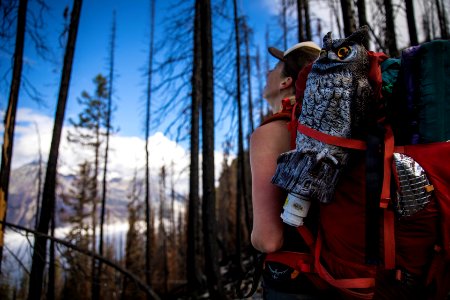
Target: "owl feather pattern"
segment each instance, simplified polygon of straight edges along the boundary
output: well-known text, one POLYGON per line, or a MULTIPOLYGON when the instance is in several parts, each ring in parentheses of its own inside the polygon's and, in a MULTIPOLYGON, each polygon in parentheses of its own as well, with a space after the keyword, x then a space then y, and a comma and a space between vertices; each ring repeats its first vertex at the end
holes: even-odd
MULTIPOLYGON (((313 65, 307 80, 299 123, 329 135, 348 138, 363 138, 369 119, 369 113, 373 105, 372 89, 368 80, 369 61, 367 52, 362 43, 367 33, 367 28, 363 27, 345 39, 332 40, 330 32, 323 38, 323 47, 319 58, 313 65)), ((347 149, 324 143, 298 132, 296 142, 296 149, 281 155, 278 160, 277 170, 272 182, 292 193, 315 199, 325 203, 330 202, 342 167, 347 163, 349 154, 347 149)))

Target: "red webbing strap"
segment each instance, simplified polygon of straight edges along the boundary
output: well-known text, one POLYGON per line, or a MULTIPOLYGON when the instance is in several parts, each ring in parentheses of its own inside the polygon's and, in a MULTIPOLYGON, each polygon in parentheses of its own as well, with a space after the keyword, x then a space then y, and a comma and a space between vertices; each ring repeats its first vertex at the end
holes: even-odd
POLYGON ((324 143, 333 145, 341 147, 354 149, 359 150, 366 150, 366 144, 364 141, 360 140, 346 138, 335 136, 329 135, 304 125, 299 122, 297 128, 298 131, 303 134, 320 141, 324 143))
POLYGON ((315 239, 313 235, 309 229, 305 226, 301 226, 297 227, 297 229, 298 232, 301 236, 305 242, 307 246, 311 249, 311 253, 315 252, 314 251, 314 247, 315 239))
POLYGON ((296 127, 297 121, 296 114, 296 110, 299 103, 297 101, 294 105, 293 109, 292 109, 290 122, 288 124, 288 129, 290 132, 290 149, 292 149, 292 150, 296 148, 296 127))
POLYGON ((349 288, 373 288, 375 285, 375 278, 363 278, 341 279, 335 279, 325 268, 320 262, 320 255, 322 244, 322 239, 319 232, 316 244, 314 257, 315 259, 314 263, 316 270, 320 277, 331 285, 339 289, 348 295, 361 299, 372 299, 374 294, 373 292, 364 293, 355 291, 349 288))
POLYGON ((387 208, 390 200, 390 191, 391 171, 394 149, 394 138, 392 130, 390 126, 385 126, 386 131, 385 135, 384 148, 385 148, 384 155, 384 166, 383 168, 384 172, 383 179, 383 183, 381 195, 380 206, 382 208, 387 208))
POLYGON ((380 207, 384 209, 384 213, 383 217, 384 221, 383 231, 384 235, 383 239, 384 241, 384 263, 386 269, 395 269, 395 245, 394 222, 394 214, 392 209, 388 208, 390 200, 390 187, 393 155, 394 151, 394 138, 392 130, 390 126, 386 126, 385 141, 384 166, 384 170, 383 183, 380 202, 380 207))

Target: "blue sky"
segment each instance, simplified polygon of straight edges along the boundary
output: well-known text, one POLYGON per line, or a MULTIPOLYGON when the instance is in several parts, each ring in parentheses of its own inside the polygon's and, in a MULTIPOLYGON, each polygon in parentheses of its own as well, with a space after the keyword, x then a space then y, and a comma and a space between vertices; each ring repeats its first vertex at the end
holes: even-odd
MULTIPOLYGON (((136 148, 143 149, 144 83, 141 70, 147 62, 147 54, 149 35, 149 1, 99 0, 84 0, 82 9, 66 111, 65 120, 76 117, 79 111, 77 100, 83 90, 92 94, 94 89, 93 78, 99 73, 107 74, 109 43, 114 9, 116 13, 117 22, 115 64, 116 71, 114 101, 117 109, 114 113, 113 122, 120 130, 116 136, 118 143, 114 141, 117 167, 116 174, 125 166, 117 161, 126 162, 131 170, 142 165, 141 151, 133 152, 136 148)), ((37 145, 41 145, 44 159, 46 160, 51 137, 52 124, 57 100, 62 60, 64 49, 58 47, 58 39, 64 24, 63 13, 65 6, 72 6, 72 1, 54 0, 49 2, 50 10, 45 19, 46 24, 45 35, 48 43, 53 49, 60 64, 53 64, 45 61, 38 57, 30 40, 26 39, 23 75, 42 95, 43 103, 39 104, 31 100, 29 96, 22 91, 19 96, 17 125, 13 159, 13 168, 36 159, 39 151, 37 145), (37 129, 41 137, 37 139, 37 129)), ((250 14, 249 22, 254 27, 255 39, 263 43, 265 31, 268 23, 276 24, 271 18, 271 1, 241 1, 240 7, 241 13, 250 14)), ((161 154, 155 154, 155 163, 163 161, 167 163, 182 156, 187 156, 187 144, 180 146, 186 151, 183 155, 179 150, 180 145, 173 144, 171 136, 164 136, 158 132, 164 130, 164 126, 159 127, 153 126, 152 131, 154 147, 161 154), (172 157, 163 154, 174 153, 172 157)), ((169 15, 168 9, 175 1, 156 1, 155 41, 160 41, 164 36, 163 20, 169 15)), ((75 155, 65 143, 63 139, 60 165, 78 160, 71 159, 75 155)), ((9 82, 2 82, 0 97, 0 111, 5 111, 9 89, 9 82)), ((10 67, 11 57, 10 53, 0 52, 0 71, 2 75, 10 67)), ((221 164, 220 149, 222 133, 217 131, 216 146, 218 163, 221 164)), ((154 106, 163 98, 153 95, 154 106)), ((71 166, 67 171, 73 173, 75 166, 71 166)), ((32 0, 28 9, 34 9, 32 0)), ((260 44, 261 53, 266 45, 260 44)))
MULTIPOLYGON (((66 120, 70 117, 75 117, 78 112, 77 98, 84 89, 91 93, 94 88, 92 79, 99 73, 107 74, 109 43, 111 29, 113 10, 116 12, 117 22, 115 65, 116 72, 114 101, 118 109, 114 113, 114 121, 120 128, 119 135, 127 135, 142 136, 145 85, 143 84, 142 69, 146 64, 149 35, 149 1, 97 0, 85 0, 83 4, 67 105, 66 120)), ((26 40, 24 75, 42 95, 45 105, 39 105, 32 101, 24 92, 20 94, 19 107, 30 108, 50 117, 54 115, 60 77, 61 65, 51 64, 40 59, 34 52, 32 42, 26 40)), ((264 36, 268 22, 275 23, 271 18, 270 8, 271 2, 257 1, 241 1, 241 13, 250 14, 250 24, 254 27, 255 37, 263 51, 265 47, 264 36)), ((47 42, 55 51, 56 56, 62 61, 63 49, 58 49, 57 41, 63 25, 63 10, 66 5, 72 5, 72 1, 53 0, 49 1, 50 9, 50 16, 45 21, 47 25, 46 34, 47 42)), ((174 1, 156 1, 156 10, 155 37, 158 42, 164 37, 163 19, 169 14, 171 5, 174 1)), ((0 100, 0 109, 5 110, 9 85, 3 85, 0 100)), ((0 70, 3 74, 4 68, 9 66, 10 56, 1 52, 0 70)), ((156 106, 160 98, 155 95, 153 101, 156 106)), ((33 9, 33 1, 30 1, 29 9, 33 9)), ((152 131, 162 130, 154 127, 152 131)))

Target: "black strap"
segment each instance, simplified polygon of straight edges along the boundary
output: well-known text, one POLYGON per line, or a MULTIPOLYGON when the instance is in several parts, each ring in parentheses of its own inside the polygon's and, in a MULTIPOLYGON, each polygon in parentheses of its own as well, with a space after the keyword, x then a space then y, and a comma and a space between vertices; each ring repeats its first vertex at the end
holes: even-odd
POLYGON ((380 247, 380 201, 383 179, 383 166, 384 144, 384 128, 381 124, 377 124, 377 126, 371 129, 367 137, 366 166, 366 250, 366 264, 378 265, 380 262, 380 255, 379 251, 380 247))

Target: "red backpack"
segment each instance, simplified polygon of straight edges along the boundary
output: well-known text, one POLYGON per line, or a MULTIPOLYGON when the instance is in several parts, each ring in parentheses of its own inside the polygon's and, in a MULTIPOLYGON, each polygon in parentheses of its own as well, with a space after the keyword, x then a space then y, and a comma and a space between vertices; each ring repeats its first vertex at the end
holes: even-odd
MULTIPOLYGON (((352 160, 339 182, 336 189, 333 202, 326 204, 320 204, 319 229, 317 234, 313 234, 306 226, 297 227, 298 233, 310 248, 310 253, 286 252, 281 251, 268 254, 265 258, 265 264, 272 262, 281 263, 294 269, 291 278, 303 273, 320 289, 335 287, 345 298, 354 299, 447 299, 450 289, 450 142, 440 142, 411 145, 395 145, 394 131, 385 121, 384 128, 384 148, 381 189, 379 207, 374 207, 366 202, 366 196, 374 186, 367 186, 366 175, 373 166, 367 163, 366 144, 360 141, 329 136, 297 123, 294 113, 289 127, 294 141, 297 130, 304 134, 326 143, 353 149, 352 160), (402 184, 411 178, 402 179, 402 164, 412 164, 424 171, 427 182, 424 188, 429 197, 421 209, 403 217, 399 212, 406 207, 399 207, 399 198, 408 196, 409 191, 402 184), (406 287, 422 286, 423 295, 414 294, 414 290, 406 287)), ((383 54, 370 52, 372 62, 371 75, 373 85, 381 94, 382 80, 380 65, 386 58, 383 54)), ((309 69, 305 68, 300 74, 297 83, 297 99, 301 99, 309 69)), ((450 93, 444 101, 450 103, 450 93)), ((449 54, 443 51, 442 56, 449 54)))

